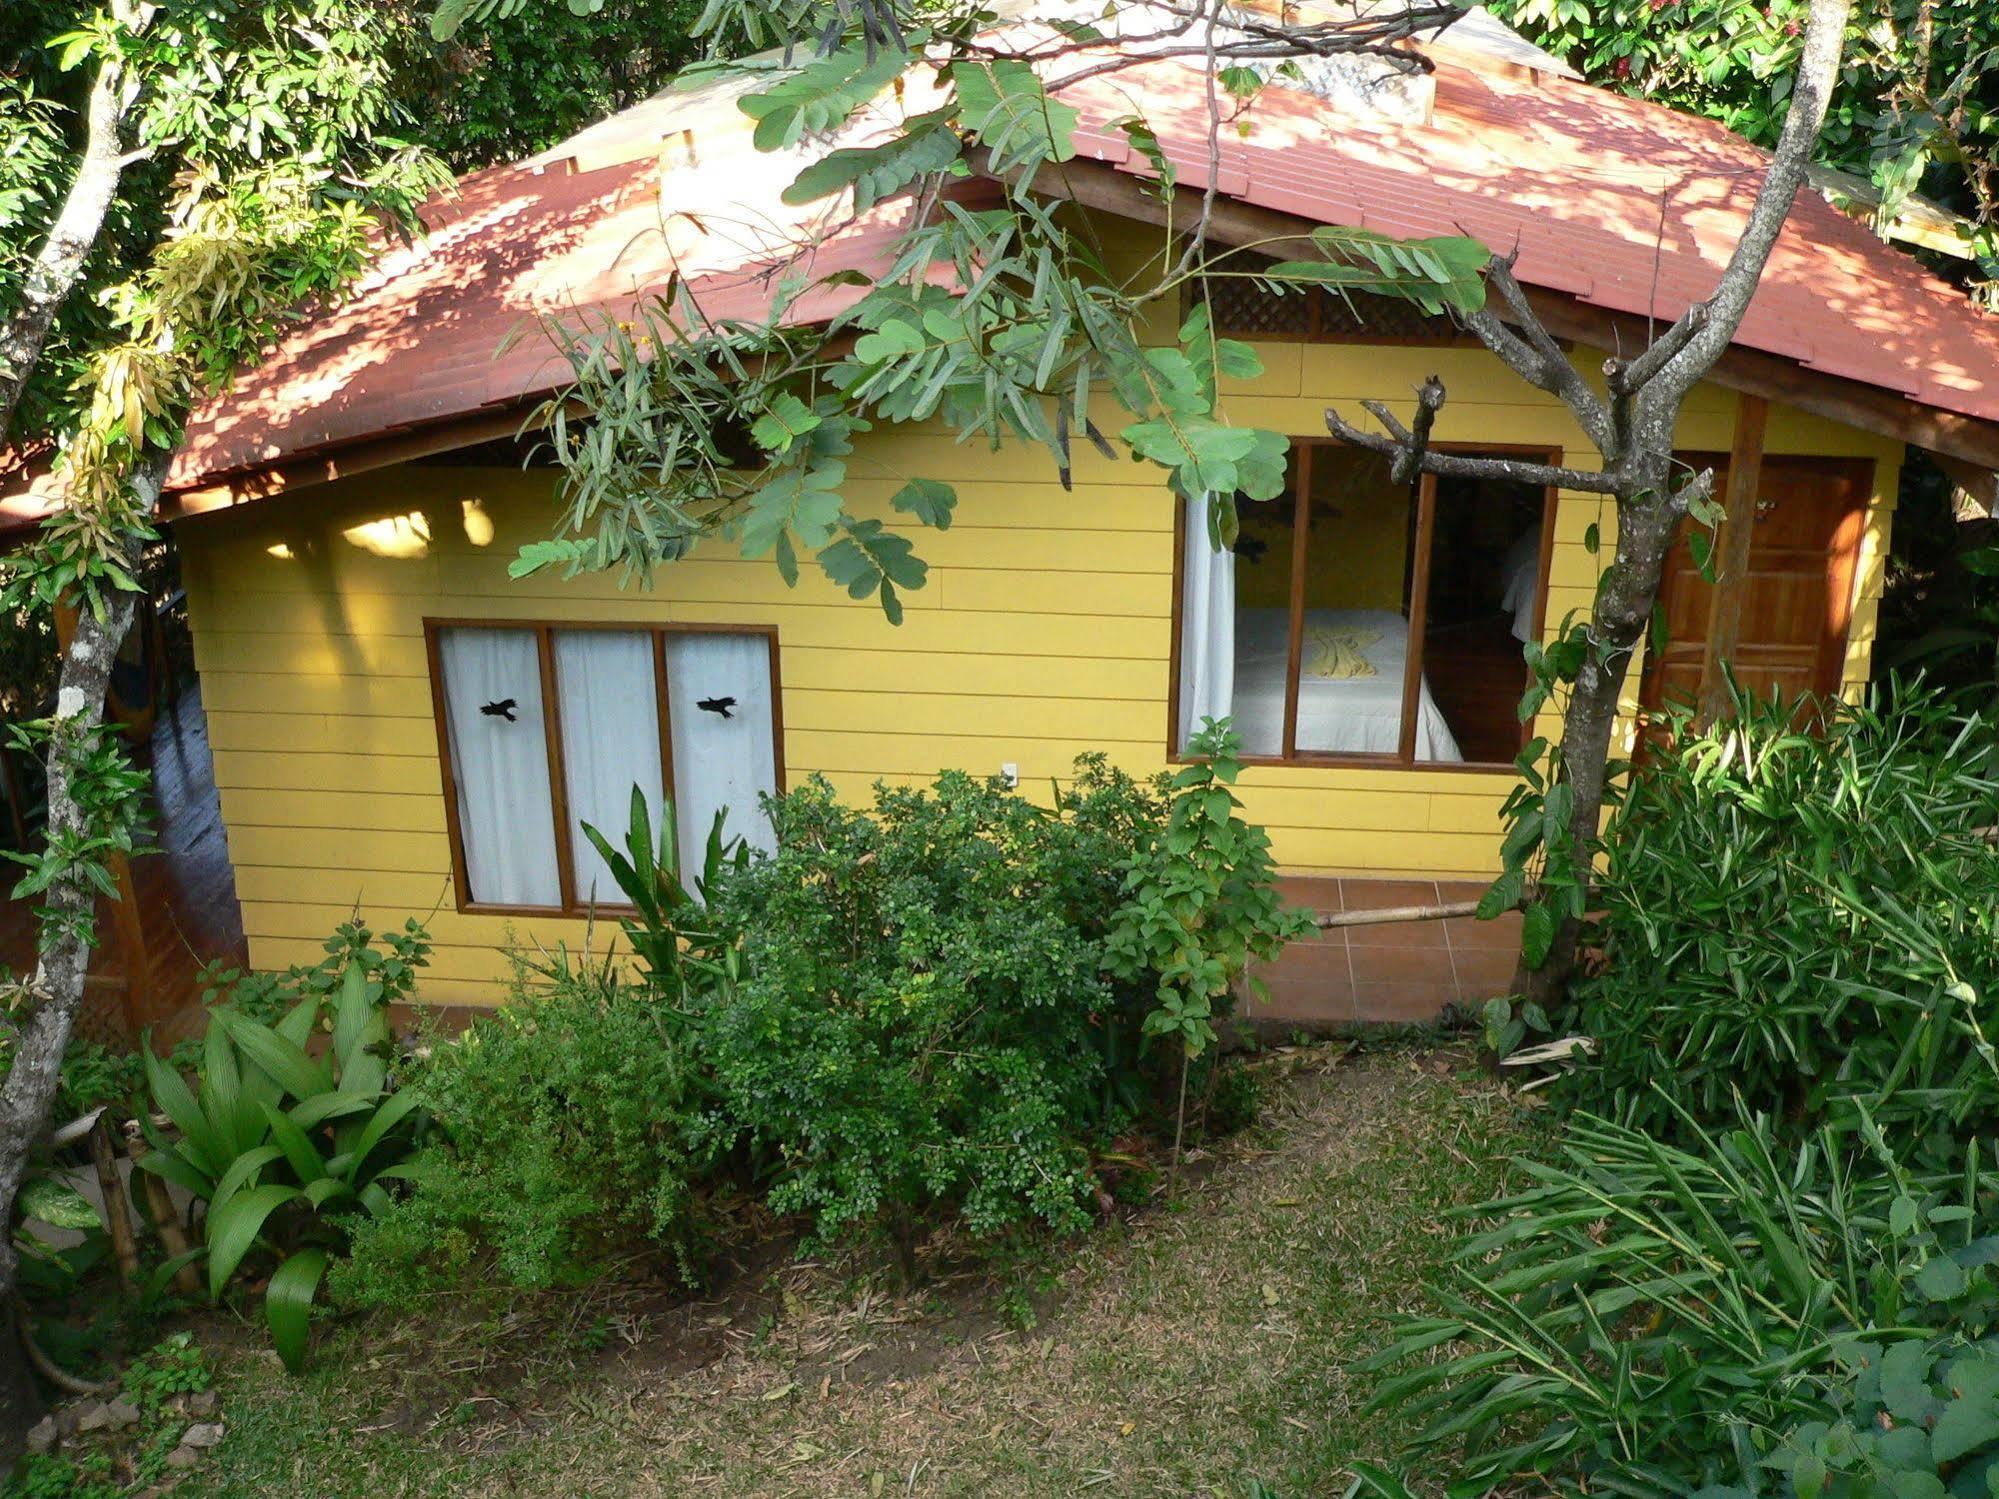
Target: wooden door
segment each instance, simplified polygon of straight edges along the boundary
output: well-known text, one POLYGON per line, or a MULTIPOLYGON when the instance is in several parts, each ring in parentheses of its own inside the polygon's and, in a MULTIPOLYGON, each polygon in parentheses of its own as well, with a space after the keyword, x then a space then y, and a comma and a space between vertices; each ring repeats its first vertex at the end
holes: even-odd
MULTIPOLYGON (((1739 683, 1759 696, 1834 692, 1839 687, 1853 600, 1857 559, 1874 472, 1873 460, 1765 456, 1737 647, 1730 664, 1739 683)), ((1671 702, 1690 704, 1696 700, 1714 586, 1702 580, 1683 532, 1669 557, 1660 593, 1668 634, 1666 646, 1649 657, 1640 700, 1649 711, 1671 702)), ((1727 493, 1727 455, 1693 455, 1686 460, 1697 466, 1714 465, 1716 494, 1727 493)))

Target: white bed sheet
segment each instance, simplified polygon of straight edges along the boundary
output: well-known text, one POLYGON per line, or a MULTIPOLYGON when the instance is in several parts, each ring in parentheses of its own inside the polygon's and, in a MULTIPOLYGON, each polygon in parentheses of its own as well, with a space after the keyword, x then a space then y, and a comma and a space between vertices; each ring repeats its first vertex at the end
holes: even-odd
MULTIPOLYGON (((1399 612, 1380 610, 1321 610, 1305 611, 1305 630, 1321 626, 1375 635, 1360 651, 1377 673, 1369 678, 1327 679, 1301 672, 1296 743, 1300 752, 1394 754, 1399 749, 1402 691, 1407 652, 1407 621, 1399 612)), ((1246 754, 1281 753, 1288 653, 1288 612, 1280 609, 1243 609, 1237 615, 1233 718, 1246 754)), ((1415 758, 1420 761, 1462 762, 1462 754, 1424 679, 1421 683, 1415 738, 1415 758)))

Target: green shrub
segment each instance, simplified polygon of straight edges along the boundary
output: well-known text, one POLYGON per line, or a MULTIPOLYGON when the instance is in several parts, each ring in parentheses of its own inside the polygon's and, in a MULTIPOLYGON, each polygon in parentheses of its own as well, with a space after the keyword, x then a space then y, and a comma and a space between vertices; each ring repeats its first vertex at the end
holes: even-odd
POLYGON ((356 1227, 353 1258, 334 1272, 334 1293, 350 1305, 396 1305, 491 1267, 510 1285, 534 1289, 586 1279, 601 1268, 608 1250, 644 1241, 684 1252, 693 1228, 697 1190, 711 1155, 700 1113, 707 1100, 705 1080, 678 1018, 644 989, 626 984, 609 968, 585 972, 562 959, 544 971, 520 971, 513 996, 494 1016, 478 1018, 460 1039, 436 1044, 404 1085, 431 1118, 436 1137, 419 1158, 417 1188, 388 1211, 356 1227))
MULTIPOLYGON (((1188 1064, 1216 1040, 1215 1021, 1233 1013, 1237 991, 1253 959, 1274 959, 1286 943, 1313 931, 1307 914, 1283 909, 1274 884, 1275 868, 1266 831, 1239 818, 1240 804, 1230 789, 1240 772, 1239 740, 1226 723, 1209 719, 1193 739, 1190 752, 1199 758, 1172 777, 1168 824, 1136 845, 1123 886, 1124 900, 1113 917, 1106 948, 1110 971, 1133 985, 1151 984, 1156 1005, 1141 1022, 1144 1036, 1175 1042, 1181 1066, 1173 1132, 1176 1163, 1185 1121, 1188 1064)), ((1261 979, 1249 980, 1262 993, 1261 979)))
POLYGON ((276 1258, 264 1294, 265 1315, 278 1353, 292 1370, 303 1362, 309 1311, 329 1262, 342 1251, 356 1218, 385 1210, 392 1200, 385 1184, 406 1176, 417 1098, 390 1089, 388 1004, 406 996, 428 949, 422 927, 412 922, 379 953, 367 928, 349 923, 328 944, 342 959, 332 994, 309 993, 271 1026, 222 1006, 212 1010, 191 1090, 178 1068, 141 1050, 155 1106, 173 1125, 171 1138, 142 1117, 155 1148, 139 1164, 206 1204, 202 1244, 190 1254, 207 1258, 209 1295, 217 1299, 248 1257, 263 1250, 276 1258), (330 1032, 324 1053, 312 1054, 307 1045, 322 1026, 330 1032))
POLYGON ((710 1010, 702 1039, 730 1119, 773 1164, 771 1206, 810 1214, 822 1239, 865 1225, 888 1226, 905 1247, 918 1218, 947 1210, 978 1235, 1034 1220, 1064 1230, 1085 1223, 1094 1190, 1089 1148, 1127 1119, 1140 1092, 1138 1030, 1150 993, 1117 986, 1105 971, 1105 939, 1120 907, 1121 870, 1159 828, 1159 796, 1093 759, 1079 762, 1077 782, 1048 811, 999 785, 948 772, 927 790, 877 786, 872 815, 842 806, 822 779, 771 801, 778 850, 722 882, 720 901, 745 935, 744 976, 710 1010))
MULTIPOLYGON (((1517 1195, 1470 1210, 1482 1226, 1459 1241, 1438 1316, 1406 1325, 1400 1341, 1359 1367, 1367 1375, 1388 1373, 1375 1398, 1426 1468, 1449 1465, 1454 1495, 1496 1491, 1653 1495, 1774 1493, 1778 1476, 1811 1446, 1862 1467, 1865 1446, 1831 1435, 1843 1423, 1852 1438, 1881 1403, 1887 1347, 1912 1342, 1924 1352, 1920 1373, 1961 1357, 1990 1332, 1999 1303, 1991 1151, 1972 1150, 1958 1173, 1928 1177, 1908 1173, 1879 1140, 1856 1151, 1850 1136, 1829 1129, 1790 1145, 1762 1118, 1713 1134, 1688 1121, 1689 1149, 1666 1145, 1624 1126, 1581 1114, 1570 1120, 1557 1160, 1521 1162, 1528 1183, 1517 1195)), ((1364 1473, 1376 1493, 1402 1492, 1387 1473, 1364 1473)), ((1938 1447, 1948 1476, 1969 1451, 1938 1447)), ((1894 1354, 1897 1378, 1913 1377, 1913 1354, 1894 1354)), ((1879 1493, 1945 1493, 1921 1485, 1879 1493)), ((1925 1400, 1919 1421, 1938 1415, 1925 1400)))
POLYGON ((1597 1061, 1578 1070, 1566 1090, 1576 1103, 1671 1136, 1683 1134, 1671 1101, 1699 1120, 1726 1116, 1736 1095, 1793 1130, 1854 1121, 1853 1099, 1864 1100, 1892 1141, 1923 1141, 1939 1160, 1954 1158, 1954 1140, 1999 1126, 1999 1075, 1989 1061, 1988 1036, 1999 1034, 1999 855, 1982 831, 1999 822, 1999 741, 1987 722, 1957 718, 1935 694, 1906 697, 1895 715, 1830 704, 1822 732, 1799 732, 1792 708, 1738 699, 1739 716, 1701 733, 1684 722, 1636 780, 1610 827, 1601 890, 1602 971, 1578 984, 1569 1024, 1596 1040, 1597 1061))

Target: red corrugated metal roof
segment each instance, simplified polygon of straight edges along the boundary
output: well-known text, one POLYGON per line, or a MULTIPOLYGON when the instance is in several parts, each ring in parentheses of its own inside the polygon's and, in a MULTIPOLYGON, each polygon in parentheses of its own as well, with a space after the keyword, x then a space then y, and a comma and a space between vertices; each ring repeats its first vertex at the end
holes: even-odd
MULTIPOLYGON (((622 312, 679 266, 715 316, 756 316, 766 305, 775 272, 808 245, 807 272, 881 271, 907 204, 888 205, 856 223, 835 203, 790 209, 779 196, 806 156, 755 152, 731 87, 651 100, 527 164, 478 173, 424 213, 432 232, 419 244, 390 251, 346 304, 307 322, 195 418, 170 483, 178 490, 373 437, 518 404, 560 387, 567 371, 536 319, 582 309, 622 312)), ((1518 248, 1518 278, 1615 312, 1670 319, 1710 290, 1740 231, 1767 159, 1721 126, 1545 73, 1438 48, 1431 117, 1413 124, 1273 86, 1258 99, 1247 139, 1223 133, 1221 190, 1250 204, 1312 220, 1414 235, 1468 233, 1501 250, 1518 248)), ((1737 342, 1963 415, 1999 422, 1999 320, 1810 193, 1798 201, 1737 342)), ((1206 184, 1209 154, 1202 76, 1192 63, 1155 61, 1070 90, 1083 115, 1080 154, 1138 176, 1150 171, 1111 122, 1140 109, 1152 121, 1186 185, 1206 184)), ((825 317, 856 292, 841 287, 805 299, 793 316, 825 317)))
MULTIPOLYGON (((1547 74, 1441 62, 1432 118, 1419 126, 1365 118, 1328 122, 1318 101, 1285 90, 1266 91, 1249 138, 1223 137, 1223 190, 1246 203, 1303 217, 1404 235, 1471 234, 1498 250, 1519 249, 1518 278, 1616 312, 1671 320, 1710 291, 1739 236, 1767 165, 1767 156, 1717 124, 1547 74)), ((1813 193, 1799 196, 1736 343, 1966 415, 1999 421, 1999 321, 1813 193)), ((1189 186, 1206 185, 1208 154, 1199 74, 1189 66, 1150 67, 1144 107, 1189 186)), ((1143 173, 1121 133, 1098 129, 1082 148, 1091 155, 1143 173)), ((1094 82, 1089 115, 1106 120, 1130 111, 1103 82, 1094 82)))

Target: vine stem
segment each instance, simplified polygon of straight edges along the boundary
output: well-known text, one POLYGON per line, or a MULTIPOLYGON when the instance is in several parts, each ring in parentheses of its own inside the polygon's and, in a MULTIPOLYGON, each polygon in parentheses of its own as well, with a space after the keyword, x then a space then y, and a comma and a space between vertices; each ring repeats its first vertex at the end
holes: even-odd
POLYGON ((1183 1037, 1172 1161, 1172 1179, 1176 1196, 1179 1187, 1186 1102, 1186 1097, 1190 1060, 1190 1051, 1183 1037))

